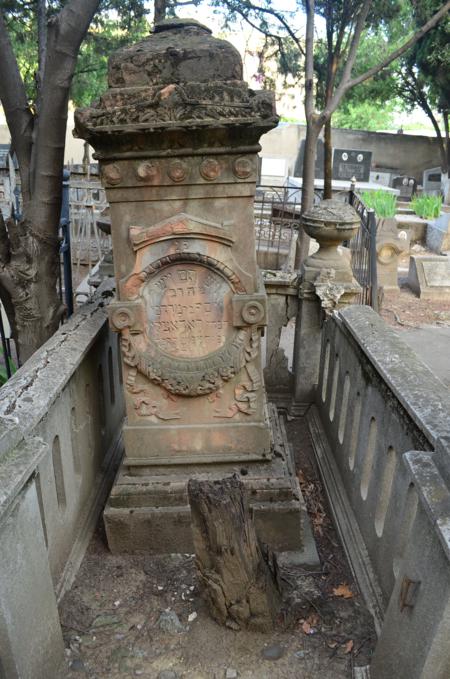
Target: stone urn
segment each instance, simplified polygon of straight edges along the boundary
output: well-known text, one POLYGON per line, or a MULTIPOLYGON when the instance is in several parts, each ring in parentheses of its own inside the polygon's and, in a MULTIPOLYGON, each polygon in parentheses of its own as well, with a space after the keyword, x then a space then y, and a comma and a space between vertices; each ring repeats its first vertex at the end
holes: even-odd
POLYGON ((340 272, 348 272, 352 276, 348 258, 338 251, 338 247, 344 241, 349 241, 358 231, 360 224, 360 218, 355 209, 350 205, 335 199, 327 199, 307 211, 302 216, 301 222, 307 234, 319 242, 319 250, 308 258, 304 264, 304 270, 321 271, 325 269, 333 269, 340 272))

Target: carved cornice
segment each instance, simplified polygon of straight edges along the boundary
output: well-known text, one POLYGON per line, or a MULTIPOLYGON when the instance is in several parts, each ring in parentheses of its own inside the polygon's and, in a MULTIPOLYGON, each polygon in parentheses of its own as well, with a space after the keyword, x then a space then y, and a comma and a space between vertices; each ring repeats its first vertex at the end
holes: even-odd
POLYGON ((260 125, 270 130, 278 121, 275 110, 273 93, 265 91, 253 92, 243 83, 217 83, 188 83, 167 85, 162 87, 147 87, 131 88, 108 91, 94 106, 75 111, 75 135, 86 139, 92 134, 126 132, 136 131, 143 129, 163 130, 168 128, 205 126, 214 128, 218 125, 260 125))

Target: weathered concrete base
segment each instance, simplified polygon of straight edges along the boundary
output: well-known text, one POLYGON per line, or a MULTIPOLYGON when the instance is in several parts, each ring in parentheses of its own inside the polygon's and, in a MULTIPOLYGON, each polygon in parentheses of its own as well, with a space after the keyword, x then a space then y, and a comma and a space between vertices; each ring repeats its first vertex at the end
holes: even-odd
POLYGON ((292 398, 294 383, 294 375, 289 369, 288 357, 280 344, 282 330, 297 313, 298 303, 297 274, 277 271, 264 271, 263 275, 268 303, 268 324, 266 330, 266 364, 264 370, 264 381, 270 400, 278 406, 286 408, 289 404, 292 398))
POLYGON ((195 464, 180 466, 157 466, 145 475, 130 475, 126 466, 122 465, 104 512, 104 517, 109 547, 113 553, 126 552, 170 553, 193 552, 190 513, 187 494, 187 484, 190 478, 209 479, 215 480, 237 473, 246 486, 259 538, 277 553, 291 552, 285 557, 306 565, 315 565, 319 563, 305 506, 293 465, 291 449, 287 441, 283 425, 278 416, 276 409, 271 406, 272 460, 265 462, 244 462, 240 465, 230 463, 209 465, 195 464))
POLYGON ((31 480, 28 486, 10 509, 9 514, 0 522, 0 676, 4 679, 57 679, 61 677, 64 658, 64 648, 51 576, 49 568, 35 482, 31 480))

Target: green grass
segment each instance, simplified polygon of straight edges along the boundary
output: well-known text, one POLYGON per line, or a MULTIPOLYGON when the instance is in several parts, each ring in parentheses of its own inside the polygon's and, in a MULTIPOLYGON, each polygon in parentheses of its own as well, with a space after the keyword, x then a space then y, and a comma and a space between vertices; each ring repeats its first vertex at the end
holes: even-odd
POLYGON ((437 195, 430 195, 424 194, 420 196, 414 196, 411 202, 411 206, 415 213, 415 214, 424 219, 433 219, 438 217, 441 213, 442 201, 442 197, 437 195))
POLYGON ((362 192, 362 199, 367 208, 373 209, 375 212, 377 217, 384 218, 394 217, 396 213, 396 195, 394 194, 380 189, 376 191, 366 191, 362 192))

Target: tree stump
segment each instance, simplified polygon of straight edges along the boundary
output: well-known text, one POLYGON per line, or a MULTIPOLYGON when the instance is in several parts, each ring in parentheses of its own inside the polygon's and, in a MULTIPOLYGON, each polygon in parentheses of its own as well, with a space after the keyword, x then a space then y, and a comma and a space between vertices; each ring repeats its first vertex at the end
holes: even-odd
POLYGON ((269 564, 269 555, 265 554, 258 541, 250 512, 245 488, 237 476, 216 481, 202 481, 191 479, 188 484, 188 493, 191 510, 193 538, 196 555, 196 563, 206 600, 213 618, 218 622, 234 629, 248 628, 253 630, 266 631, 272 628, 280 603, 280 597, 273 571, 269 564))

